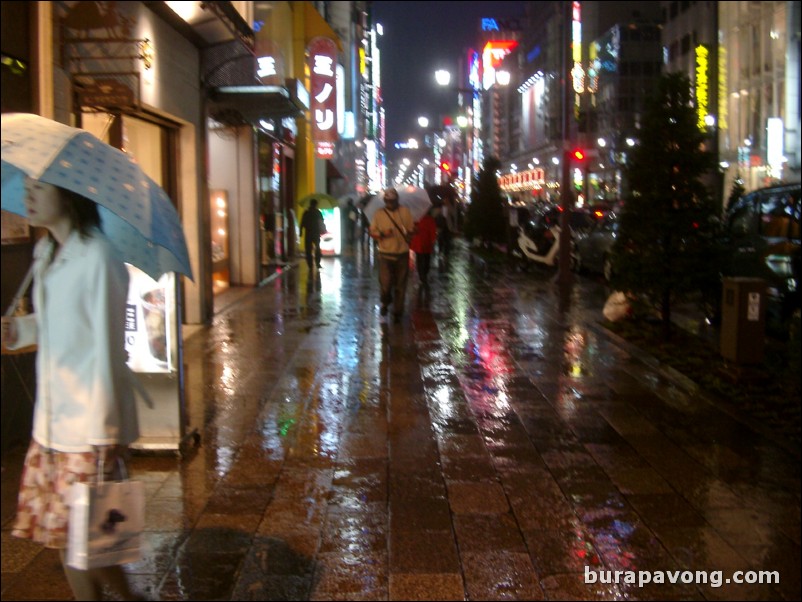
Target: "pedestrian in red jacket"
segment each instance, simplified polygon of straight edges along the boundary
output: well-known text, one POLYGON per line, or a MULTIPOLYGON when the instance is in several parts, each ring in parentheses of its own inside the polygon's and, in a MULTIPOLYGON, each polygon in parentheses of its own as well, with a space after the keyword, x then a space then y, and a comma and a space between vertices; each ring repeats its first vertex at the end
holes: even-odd
POLYGON ((429 288, 428 277, 430 268, 431 258, 437 238, 437 230, 435 221, 430 209, 416 224, 416 233, 410 242, 410 248, 415 254, 416 266, 419 279, 420 285, 424 291, 428 292, 429 288))

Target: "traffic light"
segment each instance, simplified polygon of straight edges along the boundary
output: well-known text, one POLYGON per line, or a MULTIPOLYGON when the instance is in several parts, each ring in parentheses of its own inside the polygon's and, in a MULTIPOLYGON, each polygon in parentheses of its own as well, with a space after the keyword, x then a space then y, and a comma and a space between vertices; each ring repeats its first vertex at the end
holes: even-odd
POLYGON ((440 165, 442 171, 446 173, 450 173, 451 169, 451 164, 447 161, 442 161, 440 165))
POLYGON ((585 151, 580 148, 576 148, 571 151, 571 156, 573 160, 579 161, 583 161, 586 157, 585 151))

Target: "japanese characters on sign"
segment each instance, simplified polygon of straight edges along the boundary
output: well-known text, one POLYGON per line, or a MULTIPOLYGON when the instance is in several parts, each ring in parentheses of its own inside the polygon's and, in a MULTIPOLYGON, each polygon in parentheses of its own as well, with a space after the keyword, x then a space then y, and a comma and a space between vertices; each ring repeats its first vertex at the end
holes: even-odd
POLYGON ((312 138, 315 148, 316 157, 327 159, 333 156, 335 143, 338 137, 336 102, 336 82, 337 48, 335 42, 329 38, 317 37, 310 41, 308 49, 310 80, 310 108, 312 124, 312 138))
POLYGON ((285 63, 283 53, 278 45, 274 41, 258 36, 255 49, 256 55, 256 74, 263 85, 276 85, 283 86, 285 83, 285 63))

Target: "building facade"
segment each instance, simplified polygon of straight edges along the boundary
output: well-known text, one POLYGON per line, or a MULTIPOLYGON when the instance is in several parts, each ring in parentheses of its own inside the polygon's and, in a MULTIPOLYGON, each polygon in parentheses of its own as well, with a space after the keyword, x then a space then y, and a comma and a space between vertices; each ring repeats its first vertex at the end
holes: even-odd
MULTIPOLYGON (((309 193, 357 194, 378 173, 381 157, 377 72, 372 64, 370 19, 364 2, 2 2, 2 112, 32 112, 88 131, 132 156, 149 176, 166 191, 178 210, 188 249, 193 278, 168 274, 157 282, 132 268, 130 341, 138 342, 146 306, 133 291, 160 288, 167 300, 164 316, 172 345, 166 358, 144 355, 132 366, 158 403, 152 424, 144 425, 148 445, 176 445, 181 436, 182 326, 207 324, 215 314, 215 297, 231 286, 256 286, 269 272, 282 269, 297 256, 298 200, 309 193)), ((33 247, 41 232, 25 227, 25 219, 3 212, 2 299, 6 308, 31 263, 33 247)), ((4 395, 23 400, 34 383, 32 356, 13 358, 20 382, 3 379, 4 395)), ((4 405, 4 428, 27 432, 7 418, 4 405)), ((11 408, 15 417, 28 415, 11 408)))
POLYGON ((741 180, 748 191, 778 181, 800 181, 800 2, 775 2, 719 2, 718 19, 720 40, 718 61, 721 75, 718 87, 721 91, 717 120, 718 150, 723 179, 723 190, 725 200, 735 180, 741 180))
MULTIPOLYGON (((204 324, 214 315, 214 297, 231 286, 254 286, 267 274, 293 261, 297 254, 298 199, 313 192, 359 196, 379 187, 383 154, 377 38, 366 2, 95 2, 42 2, 34 3, 3 3, 3 111, 33 112, 88 130, 136 157, 174 201, 183 222, 195 278, 179 278, 183 324, 204 324), (323 39, 334 43, 331 70, 337 93, 331 95, 332 133, 323 153, 311 93, 315 72, 309 61, 311 43, 323 39), (100 86, 117 94, 99 95, 100 86)), ((4 273, 25 268, 31 245, 16 243, 3 246, 4 273)))
POLYGON ((719 159, 719 171, 710 175, 706 184, 722 205, 736 179, 743 182, 748 190, 777 181, 798 181, 800 177, 800 99, 799 92, 800 2, 676 2, 646 3, 581 1, 577 2, 527 3, 527 24, 520 47, 503 62, 513 76, 504 101, 495 105, 494 121, 504 126, 494 130, 505 139, 492 142, 502 161, 501 187, 514 202, 534 203, 557 200, 565 183, 575 189, 577 202, 587 204, 619 200, 628 194, 623 169, 628 148, 637 143, 640 116, 654 79, 666 71, 687 73, 699 106, 699 124, 708 134, 708 146, 719 159), (570 165, 566 179, 563 162, 568 145, 582 148, 586 161, 570 165))

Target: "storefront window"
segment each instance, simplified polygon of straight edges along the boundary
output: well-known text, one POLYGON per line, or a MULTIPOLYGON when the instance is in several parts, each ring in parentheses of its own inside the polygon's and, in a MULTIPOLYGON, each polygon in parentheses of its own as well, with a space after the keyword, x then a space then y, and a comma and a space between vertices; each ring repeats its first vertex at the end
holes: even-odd
POLYGON ((228 203, 228 194, 226 190, 212 189, 210 196, 210 215, 212 267, 213 277, 213 292, 216 294, 228 288, 230 283, 229 244, 228 203))

